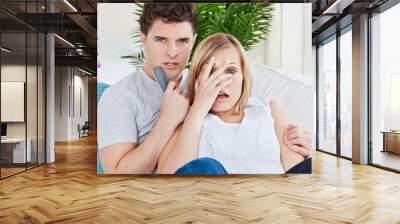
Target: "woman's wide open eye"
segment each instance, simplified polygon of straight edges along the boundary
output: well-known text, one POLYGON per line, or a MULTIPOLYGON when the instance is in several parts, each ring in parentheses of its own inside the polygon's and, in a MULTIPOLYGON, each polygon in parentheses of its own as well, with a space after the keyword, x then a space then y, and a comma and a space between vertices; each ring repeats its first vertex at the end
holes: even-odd
POLYGON ((212 75, 217 69, 216 68, 212 68, 210 74, 212 75))
POLYGON ((235 74, 237 71, 237 69, 232 67, 230 68, 228 68, 224 71, 228 74, 235 74))

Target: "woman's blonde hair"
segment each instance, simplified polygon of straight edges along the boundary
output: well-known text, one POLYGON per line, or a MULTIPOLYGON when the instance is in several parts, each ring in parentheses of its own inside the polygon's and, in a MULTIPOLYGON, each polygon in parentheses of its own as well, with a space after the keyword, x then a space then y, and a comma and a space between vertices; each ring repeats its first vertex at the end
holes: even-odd
POLYGON ((251 89, 251 78, 246 59, 245 52, 239 41, 233 36, 229 34, 221 33, 216 33, 209 36, 199 43, 192 57, 189 76, 188 95, 191 104, 193 103, 195 94, 195 83, 200 73, 202 68, 206 62, 210 59, 213 53, 220 49, 230 47, 235 47, 238 52, 240 57, 241 69, 243 76, 243 80, 241 92, 241 95, 235 105, 235 109, 239 112, 242 112, 245 106, 250 95, 251 89))

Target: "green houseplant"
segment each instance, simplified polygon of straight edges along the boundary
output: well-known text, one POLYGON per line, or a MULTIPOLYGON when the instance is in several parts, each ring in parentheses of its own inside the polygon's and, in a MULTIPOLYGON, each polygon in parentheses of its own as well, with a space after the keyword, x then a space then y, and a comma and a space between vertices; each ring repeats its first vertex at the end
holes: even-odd
MULTIPOLYGON (((272 18, 272 5, 267 3, 206 3, 196 3, 195 5, 198 24, 197 38, 193 48, 194 50, 199 42, 210 35, 218 32, 222 32, 231 34, 237 38, 243 46, 246 51, 250 50, 254 45, 266 39, 267 35, 269 34, 272 18)), ((121 58, 129 60, 131 64, 137 67, 142 65, 144 61, 144 54, 142 49, 140 46, 139 50, 130 52, 126 55, 122 56, 121 58)), ((139 34, 139 30, 133 30, 132 37, 138 46, 140 45, 139 34)), ((135 3, 138 7, 134 12, 135 15, 140 16, 142 12, 143 5, 139 3, 135 3)))

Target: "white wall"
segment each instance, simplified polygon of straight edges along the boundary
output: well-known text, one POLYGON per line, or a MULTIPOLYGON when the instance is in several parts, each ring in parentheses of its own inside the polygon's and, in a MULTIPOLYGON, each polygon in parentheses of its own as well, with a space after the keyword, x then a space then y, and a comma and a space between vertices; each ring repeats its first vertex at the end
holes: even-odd
POLYGON ((71 125, 72 128, 70 134, 73 138, 78 138, 79 136, 78 130, 77 128, 78 124, 83 125, 85 121, 88 121, 88 76, 84 77, 80 75, 81 73, 76 74, 77 70, 75 70, 74 81, 74 93, 75 95, 71 97, 74 99, 74 113, 72 113, 73 117, 71 125), (80 90, 80 93, 77 92, 80 90), (80 95, 80 99, 79 98, 79 93, 80 95), (81 114, 80 112, 79 110, 81 110, 81 114), (79 100, 81 101, 80 103, 79 100))
POLYGON ((55 141, 68 141, 79 138, 78 124, 83 125, 88 119, 88 78, 81 72, 75 68, 67 67, 56 67, 56 75, 55 108, 56 130, 55 137, 55 141), (82 113, 79 113, 79 106, 76 105, 81 105, 82 113), (79 104, 79 94, 77 90, 80 90, 80 98, 81 102, 79 104))
POLYGON ((129 74, 135 70, 135 67, 129 64, 129 60, 122 60, 120 57, 128 52, 136 49, 135 42, 131 39, 132 31, 138 28, 138 16, 133 14, 135 5, 131 3, 98 3, 97 6, 98 11, 97 15, 98 55, 98 64, 97 75, 98 82, 101 82, 109 84, 113 84, 129 74))
POLYGON ((300 3, 296 4, 292 3, 286 3, 282 4, 273 4, 273 20, 269 36, 265 41, 255 46, 248 54, 249 60, 259 63, 282 69, 287 72, 298 73, 311 77, 312 75, 312 44, 311 3, 304 4, 300 3))
MULTIPOLYGON (((26 77, 26 68, 28 72, 28 73, 33 70, 32 66, 25 67, 25 65, 12 64, 8 64, 4 65, 4 63, 1 67, 1 81, 4 82, 24 82, 26 85, 25 75, 26 77)), ((22 122, 7 122, 8 124, 8 136, 20 137, 24 137, 25 136, 25 132, 24 117, 22 117, 22 122)), ((5 108, 4 102, 2 102, 2 114, 7 113, 13 112, 9 111, 12 108, 5 108)), ((23 107, 19 109, 23 110, 15 113, 19 113, 18 114, 22 112, 22 116, 24 116, 24 105, 23 107)), ((2 99, 7 98, 7 96, 1 96, 2 99)), ((3 92, 5 90, 2 90, 2 94, 3 92)))
POLYGON ((68 85, 69 83, 67 73, 68 67, 56 67, 55 70, 56 75, 55 78, 55 87, 56 85, 55 92, 55 122, 56 126, 55 131, 55 141, 67 141, 67 133, 68 101, 68 97, 62 97, 66 95, 64 93, 68 94, 68 85))

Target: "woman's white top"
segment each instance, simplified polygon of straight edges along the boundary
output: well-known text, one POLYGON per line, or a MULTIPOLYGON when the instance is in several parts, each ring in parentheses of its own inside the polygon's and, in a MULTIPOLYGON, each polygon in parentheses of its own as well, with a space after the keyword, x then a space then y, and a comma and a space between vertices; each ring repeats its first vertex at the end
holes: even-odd
POLYGON ((275 131, 274 119, 272 117, 270 107, 256 98, 250 98, 244 109, 244 116, 241 123, 227 123, 223 121, 217 116, 212 114, 208 114, 205 119, 202 128, 198 154, 199 157, 209 157, 218 160, 225 168, 229 174, 281 174, 285 172, 282 166, 280 158, 280 146, 275 131))

